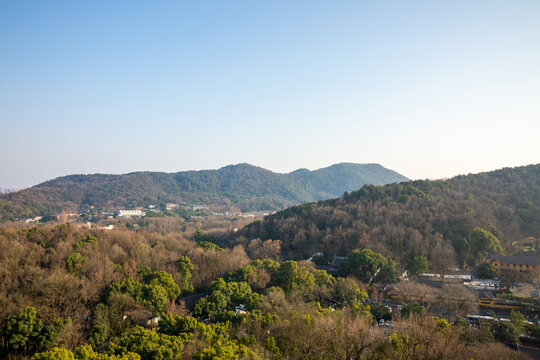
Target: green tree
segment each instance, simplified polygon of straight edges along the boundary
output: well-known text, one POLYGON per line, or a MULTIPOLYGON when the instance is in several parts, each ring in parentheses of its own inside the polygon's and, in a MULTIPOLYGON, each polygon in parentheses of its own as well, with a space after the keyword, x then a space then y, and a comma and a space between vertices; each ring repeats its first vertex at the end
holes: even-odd
POLYGON ((88 245, 94 244, 98 242, 98 238, 94 237, 95 236, 88 235, 85 239, 78 241, 75 245, 75 250, 77 250, 88 245))
POLYGON ((34 360, 139 360, 141 359, 139 355, 131 352, 125 353, 121 355, 112 355, 104 353, 98 353, 94 351, 90 345, 86 345, 79 347, 73 352, 64 348, 55 347, 47 351, 35 354, 31 359, 34 360))
POLYGON ((112 294, 126 294, 130 296, 137 302, 150 307, 155 314, 161 314, 165 312, 169 303, 169 299, 175 299, 180 293, 180 289, 173 279, 171 275, 164 271, 153 272, 148 268, 144 268, 139 271, 139 275, 143 283, 138 282, 132 278, 126 278, 119 282, 113 283, 109 288, 109 300, 112 294))
POLYGON ((176 360, 180 358, 183 350, 185 337, 173 336, 163 334, 159 334, 150 330, 146 330, 141 327, 137 326, 130 331, 125 333, 116 341, 109 346, 109 354, 114 355, 121 355, 130 352, 140 355, 141 360, 176 360))
POLYGON ((114 355, 103 353, 98 353, 94 351, 90 345, 83 345, 74 350, 74 355, 76 360, 141 360, 140 356, 137 354, 132 352, 128 352, 121 355, 114 355))
POLYGON ((281 263, 281 264, 275 276, 275 283, 289 293, 291 290, 310 291, 315 287, 315 278, 313 274, 306 269, 299 266, 297 262, 291 260, 281 263))
POLYGON ((347 304, 351 304, 357 301, 363 301, 367 300, 367 292, 360 290, 360 289, 355 281, 349 278, 338 277, 334 286, 333 291, 333 300, 343 305, 347 304))
POLYGON ((499 241, 493 234, 488 231, 478 227, 476 227, 469 235, 470 252, 472 257, 475 262, 481 262, 485 260, 490 253, 497 253, 502 251, 502 247, 499 241))
POLYGON ((381 269, 379 273, 376 277, 377 281, 380 281, 384 283, 397 283, 400 275, 396 267, 396 263, 392 260, 388 260, 386 263, 381 269))
POLYGON ((408 267, 408 272, 413 275, 416 275, 424 273, 428 271, 428 260, 426 256, 422 255, 413 258, 409 260, 408 267))
POLYGON ((152 286, 160 285, 166 291, 168 299, 176 299, 180 294, 180 289, 170 274, 164 271, 157 271, 153 272, 147 267, 139 270, 139 275, 143 283, 152 286))
POLYGON ((206 251, 212 250, 217 251, 223 251, 223 248, 222 248, 215 244, 211 242, 207 241, 200 241, 197 246, 206 251))
POLYGON ((57 340, 62 333, 66 329, 70 329, 71 323, 71 318, 56 318, 50 323, 45 324, 42 329, 38 336, 37 341, 37 350, 48 349, 57 344, 57 340))
POLYGON ((370 307, 371 314, 378 320, 382 319, 386 320, 390 320, 392 317, 392 313, 390 309, 386 306, 382 304, 372 304, 370 307))
POLYGON ((176 263, 181 277, 181 281, 179 285, 182 292, 189 293, 193 292, 193 286, 191 282, 192 274, 193 269, 194 269, 189 257, 183 255, 176 263))
POLYGON ((478 276, 483 279, 493 279, 497 274, 496 268, 491 264, 489 263, 483 262, 478 268, 478 276))
POLYGON ((112 330, 109 315, 109 309, 107 305, 100 303, 94 308, 92 316, 92 327, 91 334, 89 342, 95 347, 99 346, 106 342, 112 334, 112 330))
POLYGON ((510 321, 514 327, 516 332, 519 334, 522 334, 525 328, 525 323, 526 319, 520 311, 516 310, 511 310, 510 317, 510 321))
POLYGON ((339 270, 343 276, 352 275, 365 282, 373 281, 376 274, 388 263, 384 256, 369 249, 359 250, 358 249, 351 252, 342 263, 339 270))
POLYGON ((208 325, 198 321, 191 316, 183 317, 176 315, 166 314, 159 320, 159 332, 163 334, 177 336, 181 336, 181 335, 190 337, 196 334, 207 342, 209 343, 213 343, 219 340, 227 340, 229 337, 229 325, 228 323, 208 325))
POLYGON ((199 316, 209 317, 218 321, 237 320, 238 318, 235 314, 235 306, 244 305, 248 311, 258 308, 262 297, 257 293, 253 293, 249 285, 245 282, 225 282, 221 277, 210 284, 210 294, 198 301, 195 307, 195 314, 199 316))
POLYGON ((31 360, 75 360, 74 354, 70 351, 64 348, 61 348, 55 347, 50 350, 43 352, 35 354, 32 356, 31 360))
POLYGON ((87 257, 77 252, 75 252, 71 254, 66 258, 66 267, 69 273, 81 273, 83 270, 84 266, 87 262, 87 257))
POLYGON ((154 284, 143 286, 142 290, 142 303, 150 307, 153 311, 155 315, 157 315, 165 313, 167 309, 169 303, 168 298, 168 294, 165 288, 160 285, 154 284))
POLYGON ((225 360, 250 359, 259 359, 259 357, 255 355, 255 353, 246 346, 235 341, 230 341, 224 342, 218 341, 213 346, 206 348, 193 356, 193 360, 225 360))
POLYGON ((409 317, 415 315, 421 315, 423 312, 424 307, 416 302, 412 303, 414 304, 404 305, 401 310, 401 315, 404 317, 409 317))
POLYGON ((451 325, 445 318, 439 317, 433 317, 434 322, 435 321, 437 329, 442 331, 443 330, 449 329, 451 326, 451 325))
POLYGON ((499 321, 494 323, 493 323, 491 327, 491 331, 494 337, 498 340, 506 343, 510 343, 514 344, 518 341, 520 333, 517 330, 512 323, 503 322, 499 321))
POLYGON ((14 315, 7 318, 4 324, 3 332, 3 336, 6 340, 9 348, 17 352, 22 352, 26 353, 29 351, 36 351, 37 346, 36 341, 43 329, 43 323, 37 319, 36 309, 32 307, 26 307, 24 311, 19 315, 14 315))

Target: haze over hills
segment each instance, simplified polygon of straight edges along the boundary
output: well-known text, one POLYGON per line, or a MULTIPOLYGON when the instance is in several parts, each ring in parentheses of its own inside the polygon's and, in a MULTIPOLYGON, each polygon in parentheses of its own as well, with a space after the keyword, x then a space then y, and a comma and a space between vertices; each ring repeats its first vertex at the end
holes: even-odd
POLYGON ((434 259, 438 256, 432 253, 438 243, 450 249, 450 253, 455 253, 460 263, 479 260, 469 258, 474 251, 468 236, 475 227, 485 228, 498 237, 505 250, 517 249, 516 246, 528 241, 535 248, 534 242, 540 237, 540 164, 521 167, 509 168, 484 173, 458 176, 447 180, 418 180, 381 186, 367 185, 359 190, 331 200, 295 206, 248 225, 239 232, 233 241, 240 242, 253 238, 281 240, 283 257, 297 259, 307 258, 315 252, 325 252, 329 254, 346 254, 354 248, 368 248, 378 251, 404 265, 410 259, 419 255, 426 255, 434 259))
POLYGON ((70 175, 54 179, 16 193, 0 195, 0 220, 54 214, 64 209, 75 210, 92 206, 113 210, 121 208, 143 206, 161 203, 192 203, 238 206, 242 211, 272 209, 279 209, 296 204, 336 197, 347 191, 358 189, 366 184, 384 184, 409 180, 400 174, 376 164, 341 163, 313 171, 301 169, 285 174, 276 173, 250 164, 241 164, 226 166, 217 170, 187 171, 174 173, 152 172, 137 172, 120 175, 95 174, 91 175, 70 175))

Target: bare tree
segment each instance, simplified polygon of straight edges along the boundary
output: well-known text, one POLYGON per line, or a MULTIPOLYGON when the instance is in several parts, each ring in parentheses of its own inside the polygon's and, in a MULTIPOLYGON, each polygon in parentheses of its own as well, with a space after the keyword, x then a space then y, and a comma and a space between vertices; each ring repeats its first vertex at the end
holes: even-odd
POLYGON ((441 281, 444 282, 444 276, 447 274, 451 267, 456 265, 456 257, 455 252, 452 246, 442 241, 442 236, 439 236, 435 246, 432 250, 430 256, 430 262, 431 268, 441 276, 441 281))

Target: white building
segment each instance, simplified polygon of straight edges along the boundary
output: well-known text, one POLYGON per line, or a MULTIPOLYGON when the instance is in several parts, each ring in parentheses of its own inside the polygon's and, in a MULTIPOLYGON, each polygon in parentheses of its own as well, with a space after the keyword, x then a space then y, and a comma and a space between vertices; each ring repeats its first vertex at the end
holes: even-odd
POLYGON ((140 217, 145 216, 145 213, 142 212, 142 210, 119 210, 117 214, 118 217, 131 217, 135 216, 140 217))

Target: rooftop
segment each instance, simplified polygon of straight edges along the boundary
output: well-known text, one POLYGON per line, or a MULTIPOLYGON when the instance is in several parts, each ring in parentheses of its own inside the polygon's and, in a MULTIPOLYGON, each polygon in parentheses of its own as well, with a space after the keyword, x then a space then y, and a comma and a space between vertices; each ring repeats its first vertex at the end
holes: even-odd
POLYGON ((506 263, 524 265, 536 265, 540 264, 540 252, 526 252, 518 255, 504 256, 506 255, 495 255, 491 256, 491 261, 496 261, 502 263, 506 263))

